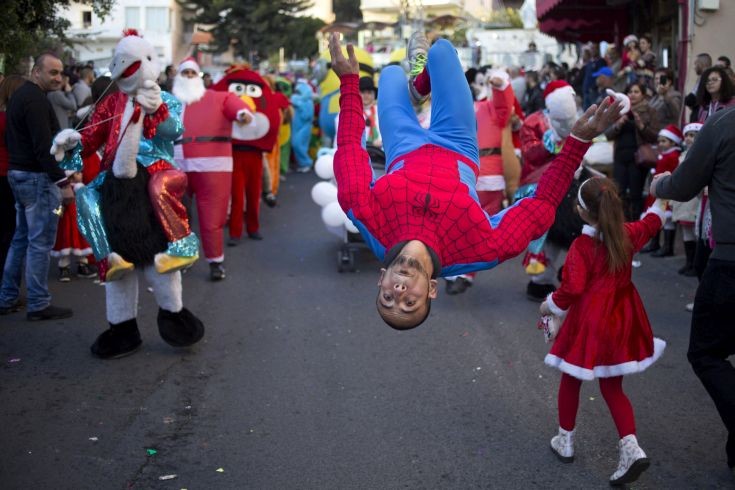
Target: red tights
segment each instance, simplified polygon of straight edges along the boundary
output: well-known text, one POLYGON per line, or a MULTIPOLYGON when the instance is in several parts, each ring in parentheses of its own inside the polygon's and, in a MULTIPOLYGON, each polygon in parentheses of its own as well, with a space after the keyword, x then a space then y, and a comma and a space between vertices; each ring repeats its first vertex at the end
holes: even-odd
MULTIPOLYGON (((599 378, 599 384, 602 395, 609 409, 621 439, 628 435, 636 433, 635 420, 632 405, 622 389, 622 376, 607 378, 599 378)), ((561 428, 570 431, 575 428, 576 418, 579 402, 579 395, 582 381, 565 373, 562 373, 558 396, 559 424, 561 428)))

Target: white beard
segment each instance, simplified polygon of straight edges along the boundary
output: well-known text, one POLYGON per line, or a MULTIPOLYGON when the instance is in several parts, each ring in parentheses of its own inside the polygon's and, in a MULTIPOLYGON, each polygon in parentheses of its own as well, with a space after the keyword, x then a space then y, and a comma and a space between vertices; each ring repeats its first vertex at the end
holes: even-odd
POLYGON ((173 95, 185 104, 191 104, 197 102, 204 96, 206 89, 203 81, 200 77, 188 78, 177 74, 174 79, 172 90, 173 95))

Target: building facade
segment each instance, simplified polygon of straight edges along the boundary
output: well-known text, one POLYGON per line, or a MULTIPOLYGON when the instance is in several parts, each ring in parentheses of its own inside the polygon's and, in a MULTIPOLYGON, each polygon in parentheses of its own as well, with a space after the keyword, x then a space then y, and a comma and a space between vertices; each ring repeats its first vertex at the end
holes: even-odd
POLYGON ((121 38, 123 30, 127 28, 135 28, 153 45, 158 56, 158 60, 162 68, 169 64, 175 64, 187 55, 190 46, 189 41, 185 39, 181 17, 181 9, 175 0, 118 0, 107 17, 103 20, 94 14, 90 5, 78 2, 72 3, 69 8, 60 10, 59 15, 67 19, 72 24, 68 34, 73 43, 74 58, 80 62, 93 62, 97 70, 103 70, 111 60, 114 47, 121 38))

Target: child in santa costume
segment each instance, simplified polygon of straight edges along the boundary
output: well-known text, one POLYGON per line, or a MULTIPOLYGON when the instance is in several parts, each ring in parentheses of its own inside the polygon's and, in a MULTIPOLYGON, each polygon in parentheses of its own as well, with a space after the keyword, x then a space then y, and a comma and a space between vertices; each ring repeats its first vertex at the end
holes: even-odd
MULTIPOLYGON (((92 250, 89 244, 80 233, 77 223, 77 210, 76 203, 72 202, 64 207, 63 212, 59 220, 55 245, 51 251, 51 255, 58 258, 59 276, 59 282, 69 282, 72 276, 71 263, 72 256, 77 257, 77 265, 76 276, 84 278, 94 278, 97 274, 97 268, 89 263, 88 256, 92 256, 92 250)), ((73 178, 75 191, 77 191, 94 179, 100 171, 100 155, 96 152, 83 159, 83 171, 75 173, 73 178)))
POLYGON ((639 222, 624 223, 623 206, 613 181, 599 177, 586 180, 578 190, 578 211, 585 223, 581 236, 573 242, 564 265, 561 286, 540 306, 541 315, 554 315, 565 320, 544 363, 562 371, 558 397, 559 433, 551 439, 551 449, 564 463, 572 462, 574 457, 574 440, 580 388, 583 380, 599 379, 600 389, 619 433, 619 463, 609 482, 616 485, 632 483, 651 463, 637 441, 633 408, 622 388, 622 376, 643 371, 660 357, 666 345, 664 341, 654 337, 642 302, 631 280, 632 257, 662 226, 664 204, 658 200, 639 222))
MULTIPOLYGON (((686 260, 685 265, 677 271, 678 273, 688 277, 693 277, 697 275, 694 265, 694 261, 697 243, 697 237, 695 231, 695 227, 697 212, 700 205, 701 196, 697 196, 686 202, 671 201, 672 213, 672 220, 681 228, 686 260)), ((685 126, 683 130, 684 138, 683 145, 684 149, 679 158, 680 164, 685 158, 687 153, 686 149, 690 148, 703 125, 700 123, 690 123, 685 126)))
MULTIPOLYGON (((683 139, 683 135, 677 126, 671 124, 660 130, 658 134, 657 145, 658 154, 656 166, 650 171, 653 176, 666 172, 673 172, 679 164, 681 152, 680 145, 683 139)), ((674 245, 676 230, 676 225, 672 220, 671 207, 666 210, 666 218, 663 228, 664 242, 663 246, 660 245, 659 238, 659 234, 657 234, 643 251, 643 253, 652 252, 651 257, 666 257, 674 255, 674 245)), ((646 200, 646 206, 650 207, 655 199, 650 194, 646 200)))
POLYGON ((253 116, 246 103, 233 93, 205 89, 203 81, 199 76, 200 68, 193 58, 187 58, 181 64, 173 82, 173 93, 183 104, 184 135, 174 143, 174 160, 186 174, 188 182, 187 193, 196 196, 197 212, 204 255, 210 267, 210 279, 215 280, 225 279, 223 233, 226 220, 232 181, 233 166, 231 136, 233 122, 253 124, 253 116))

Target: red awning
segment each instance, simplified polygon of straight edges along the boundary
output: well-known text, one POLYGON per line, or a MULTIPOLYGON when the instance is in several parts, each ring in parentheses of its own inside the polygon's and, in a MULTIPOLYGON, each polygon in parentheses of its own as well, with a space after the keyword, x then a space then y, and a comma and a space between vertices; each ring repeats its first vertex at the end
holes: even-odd
POLYGON ((537 17, 539 21, 539 29, 543 32, 556 38, 561 41, 575 42, 600 41, 604 40, 612 42, 620 41, 626 35, 629 27, 628 4, 633 0, 537 0, 537 17))

